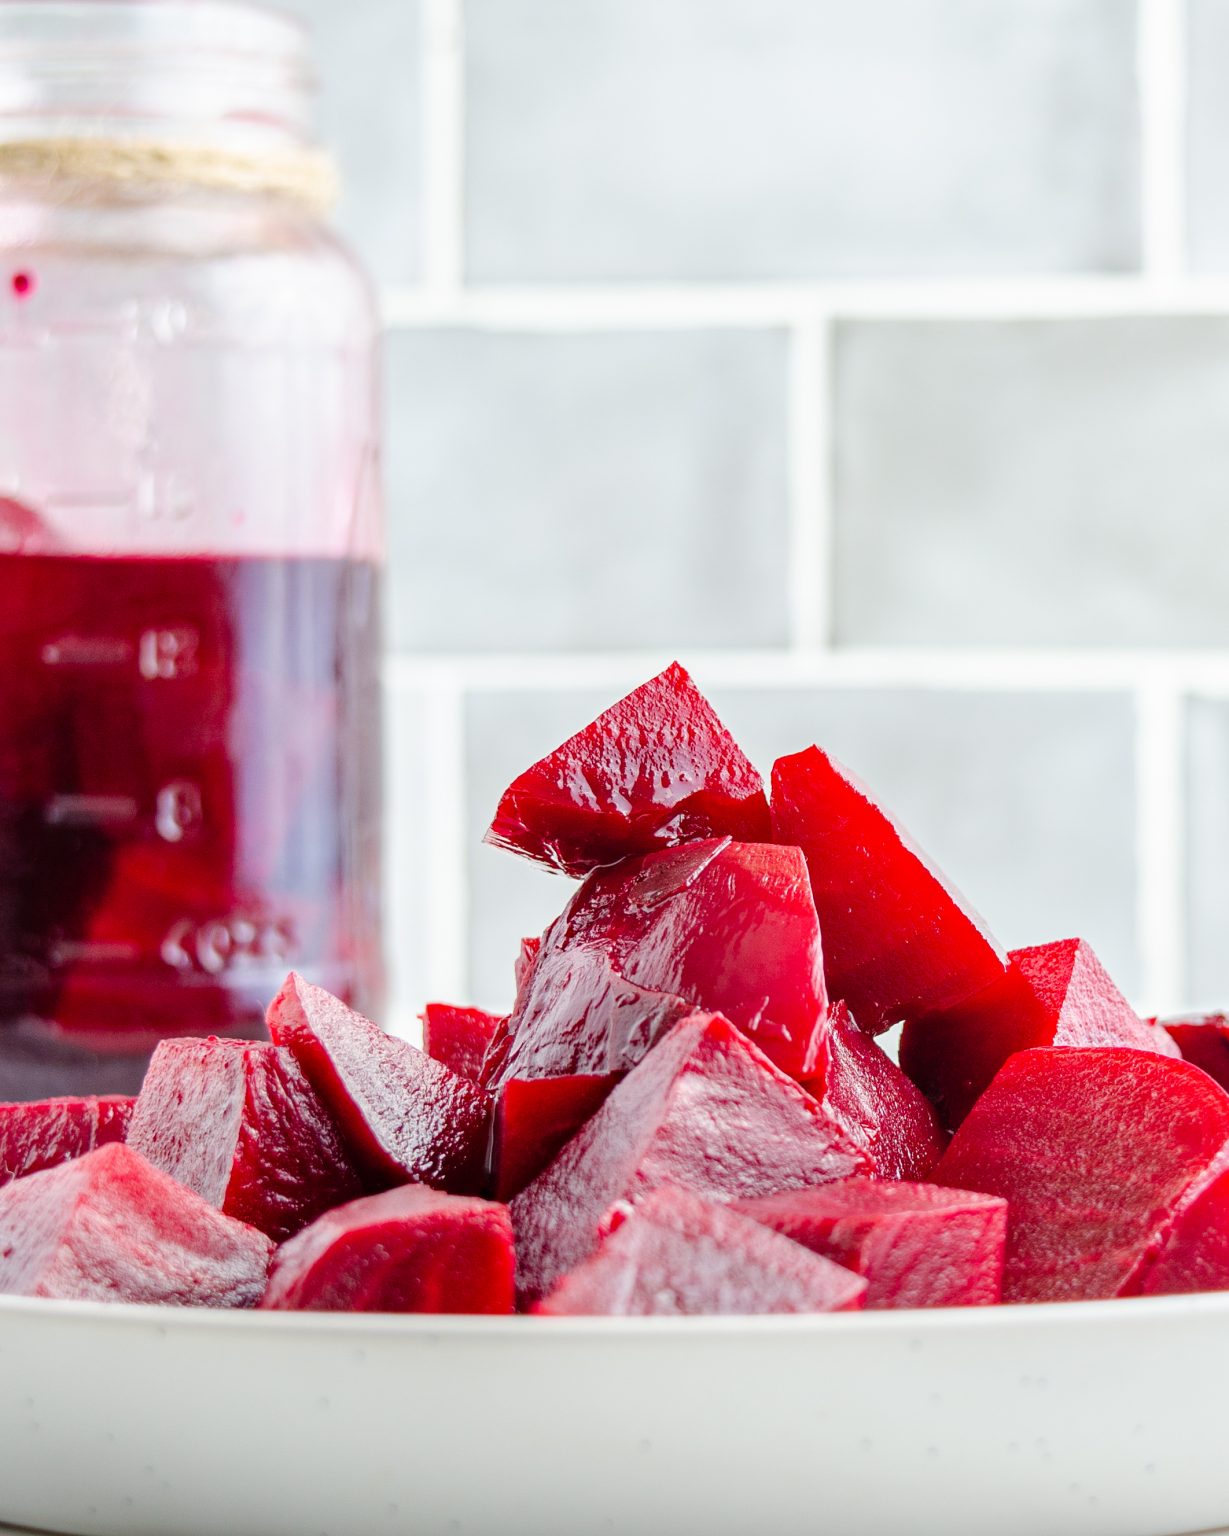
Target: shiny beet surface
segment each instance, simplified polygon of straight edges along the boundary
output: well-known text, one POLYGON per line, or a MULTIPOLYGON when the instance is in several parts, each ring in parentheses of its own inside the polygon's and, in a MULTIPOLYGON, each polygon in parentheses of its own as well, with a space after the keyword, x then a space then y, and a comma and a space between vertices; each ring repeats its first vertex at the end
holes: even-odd
POLYGON ((613 1074, 510 1079, 497 1090, 487 1180, 496 1199, 510 1200, 536 1178, 599 1108, 623 1074, 613 1074))
POLYGON ((127 1141, 132 1148, 228 1215, 258 1228, 279 1242, 328 1209, 364 1192, 358 1168, 331 1114, 290 1053, 270 1044, 212 1039, 166 1040, 156 1049, 134 1109, 127 1141))
POLYGON ((514 1309, 514 1258, 511 1221, 506 1207, 483 1200, 446 1195, 421 1185, 408 1185, 351 1202, 326 1214, 277 1250, 262 1306, 269 1309, 411 1313, 507 1314, 514 1309))
POLYGON ((1183 1207, 1222 1165, 1229 1152, 1229 1096, 1198 1069, 1184 1062, 1138 1050, 1108 1047, 1025 1050, 1011 1057, 959 1128, 932 1179, 938 1185, 999 1195, 1009 1201, 1009 1233, 1003 1296, 1005 1301, 1056 1301, 1111 1297, 1137 1290, 1150 1256, 1183 1207))
POLYGON ((69 1163, 21 1178, 0 1189, 0 1293, 76 1300, 223 1307, 251 1307, 261 1299, 273 1245, 263 1233, 223 1214, 199 1196, 154 1167, 130 1148, 114 1142, 69 1163))
POLYGON ((902 1020, 958 1005, 1000 978, 1006 960, 980 920, 862 786, 817 747, 777 760, 772 773, 773 833, 778 843, 800 847, 805 854, 823 939, 825 972, 830 996, 844 1000, 860 1027, 875 1035, 902 1020))
POLYGON ((58 1098, 56 1099, 0 1105, 0 1185, 79 1157, 107 1143, 124 1141, 134 1101, 129 1097, 58 1098))
POLYGON ((726 835, 745 841, 768 841, 771 826, 762 781, 682 667, 676 663, 628 695, 515 780, 502 797, 486 840, 578 877, 627 857, 694 840, 726 835))
POLYGON ((492 1100, 485 1092, 405 1041, 388 1035, 332 995, 292 973, 268 1010, 268 1024, 273 1040, 289 1050, 326 1101, 373 1181, 387 1183, 421 1182, 459 1194, 477 1193, 483 1188, 492 1100))
POLYGON ((1174 1042, 1184 1059, 1201 1068, 1224 1088, 1229 1089, 1229 1021, 1224 1014, 1209 1014, 1183 1017, 1161 1021, 1165 1031, 1174 1042))
POLYGON ((995 1304, 1001 1297, 1007 1230, 1007 1202, 996 1197, 927 1185, 854 1178, 837 1183, 740 1202, 736 1209, 864 1277, 869 1285, 864 1305, 874 1309, 995 1304))
POLYGON ((546 1315, 740 1315, 858 1310, 868 1289, 863 1279, 723 1206, 682 1189, 663 1187, 648 1194, 603 1237, 595 1254, 564 1277, 533 1310, 546 1315))
POLYGON ((700 1014, 677 1025, 621 1083, 548 1168, 512 1202, 518 1250, 518 1288, 525 1300, 538 1300, 593 1251, 600 1217, 614 1204, 668 1184, 720 1198, 747 1197, 869 1172, 866 1159, 822 1107, 722 1017, 700 1014))
POLYGON ((423 1049, 428 1056, 471 1082, 480 1081, 485 1055, 498 1028, 503 1022, 500 1016, 477 1009, 438 1003, 428 1003, 420 1017, 423 1028, 423 1049))

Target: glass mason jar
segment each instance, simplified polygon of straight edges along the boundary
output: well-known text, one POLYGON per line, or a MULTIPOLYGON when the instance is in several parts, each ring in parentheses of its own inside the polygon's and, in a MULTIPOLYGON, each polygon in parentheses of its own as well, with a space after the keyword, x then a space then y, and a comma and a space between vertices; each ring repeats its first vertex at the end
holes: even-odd
POLYGON ((320 220, 328 168, 306 135, 312 94, 305 35, 292 19, 227 0, 0 0, 0 1098, 133 1089, 158 1037, 194 1033, 260 1034, 264 1007, 291 966, 370 1011, 380 1008, 378 604, 381 560, 373 306, 361 272, 320 220))

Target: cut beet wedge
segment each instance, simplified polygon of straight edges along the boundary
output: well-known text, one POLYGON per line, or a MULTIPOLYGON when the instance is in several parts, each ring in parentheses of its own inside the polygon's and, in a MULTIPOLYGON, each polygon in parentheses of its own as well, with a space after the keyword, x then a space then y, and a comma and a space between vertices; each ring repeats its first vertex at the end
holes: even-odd
POLYGON ((267 1021, 272 1038, 291 1052, 332 1110, 373 1180, 390 1184, 420 1182, 458 1194, 478 1193, 484 1185, 491 1105, 490 1095, 405 1041, 388 1035, 328 992, 292 973, 268 1011, 267 1021))
POLYGON ((653 854, 589 876, 545 934, 535 964, 520 991, 505 1036, 488 1061, 483 1080, 490 1089, 517 1077, 604 1074, 629 1070, 677 1018, 680 999, 692 1008, 723 1013, 789 1075, 802 1077, 819 1069, 828 1013, 819 926, 803 859, 797 850, 718 839, 653 854))
POLYGON ((420 1016, 423 1029, 423 1049, 427 1055, 458 1075, 472 1082, 479 1081, 485 1056, 497 1031, 504 1021, 502 1017, 482 1010, 429 1002, 420 1016))
POLYGON ((877 1173, 882 1179, 924 1179, 936 1166, 948 1141, 928 1100, 873 1039, 857 1028, 842 1003, 832 1007, 824 1077, 803 1082, 865 1153, 877 1173))
POLYGON ((541 1300, 561 1275, 582 1263, 594 1250, 600 1218, 615 1202, 637 1199, 652 1189, 671 1184, 720 1199, 750 1197, 869 1172, 867 1160, 815 1099, 784 1074, 724 1018, 698 1014, 679 1024, 614 1090, 604 1104, 546 1170, 512 1204, 518 1251, 518 1287, 525 1300, 541 1300))
POLYGON ((1229 1169, 1224 1165, 1229 1159, 1222 1158, 1217 1170, 1185 1202, 1164 1235, 1159 1247, 1143 1264, 1130 1284, 1130 1293, 1147 1295, 1229 1290, 1229 1169))
POLYGON ((932 1179, 938 1185, 999 1195, 1009 1202, 1009 1229, 1003 1297, 1007 1301, 1052 1301, 1102 1298, 1131 1293, 1178 1215, 1223 1165, 1229 1143, 1229 1095, 1198 1069, 1182 1061, 1137 1050, 1111 1047, 1027 1050, 1010 1058, 960 1127, 932 1179))
POLYGON ((1011 952, 1009 968, 995 985, 957 1009, 908 1023, 902 1035, 900 1055, 903 1068, 933 1102, 949 1128, 958 1125, 1010 1055, 1022 1049, 1056 1046, 1086 1047, 1119 1046, 1178 1056, 1178 1048, 1162 1028, 1138 1018, 1085 941, 1071 939, 1011 952))
POLYGON ((509 1201, 542 1172, 564 1146, 597 1111, 623 1074, 575 1075, 527 1079, 513 1078, 497 1089, 487 1182, 498 1200, 509 1201))
POLYGON ((254 1307, 263 1292, 273 1245, 263 1233, 223 1214, 123 1144, 111 1143, 62 1165, 18 1179, 0 1190, 0 1293, 73 1300, 223 1307, 254 1307))
POLYGON ((725 1207, 678 1188, 663 1188, 646 1195, 630 1212, 614 1214, 594 1256, 565 1276, 534 1311, 546 1315, 739 1315, 859 1310, 867 1290, 866 1281, 725 1207))
POLYGON ((683 668, 676 663, 598 716, 594 721, 516 779, 502 797, 486 840, 576 877, 631 856, 692 841, 728 835, 743 841, 768 841, 771 831, 763 782, 683 668))
POLYGON ((150 1161, 229 1216, 257 1227, 279 1242, 302 1228, 324 1211, 364 1192, 360 1173, 331 1114, 290 1053, 270 1044, 209 1038, 163 1041, 154 1053, 133 1112, 127 1143, 150 1161))
POLYGON ((514 1258, 511 1221, 506 1207, 479 1199, 447 1195, 420 1185, 409 1185, 354 1201, 327 1213, 277 1251, 262 1306, 269 1309, 409 1313, 509 1314, 514 1308, 514 1258))
POLYGON ((997 1197, 915 1183, 896 1183, 858 1178, 738 1203, 737 1210, 867 1279, 866 1307, 877 1309, 990 1305, 1000 1301, 1007 1234, 1007 1201, 997 1197))
POLYGON ((1223 1013, 1192 1016, 1161 1021, 1165 1031, 1175 1044, 1184 1059, 1199 1067, 1229 1091, 1229 1021, 1223 1013))
POLYGON ((105 1144, 125 1140, 134 1100, 126 1097, 56 1098, 56 1099, 0 1105, 0 1185, 84 1155, 105 1144))
POLYGON ((844 999, 860 1028, 877 1035, 895 1023, 960 1004, 1000 979, 1006 959, 976 914, 854 778, 817 747, 777 760, 772 773, 773 835, 778 843, 800 847, 805 854, 822 933, 827 984, 832 997, 844 999))

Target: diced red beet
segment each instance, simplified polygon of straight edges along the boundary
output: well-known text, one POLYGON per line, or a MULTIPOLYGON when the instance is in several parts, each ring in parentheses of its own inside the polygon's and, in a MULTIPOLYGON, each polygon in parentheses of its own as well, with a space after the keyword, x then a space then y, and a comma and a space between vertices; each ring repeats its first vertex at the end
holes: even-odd
POLYGON ((332 1116, 290 1053, 268 1043, 196 1038, 161 1042, 155 1051, 134 1108, 127 1144, 227 1215, 254 1226, 281 1242, 327 1210, 364 1192, 362 1180, 332 1116))
POLYGON ((678 1188, 663 1187, 645 1196, 632 1210, 610 1224, 594 1255, 561 1279, 551 1293, 531 1310, 546 1315, 699 1315, 797 1313, 858 1310, 868 1289, 865 1280, 723 1206, 678 1188))
POLYGON ((956 1006, 1001 978, 1006 960, 979 918, 856 780, 817 747, 777 760, 772 773, 773 836, 778 843, 799 846, 805 854, 822 933, 827 984, 831 996, 845 1000, 860 1027, 875 1035, 897 1022, 956 1006))
POLYGON ((1129 1293, 1151 1295, 1229 1289, 1229 1174, 1221 1161, 1185 1201, 1155 1252, 1148 1257, 1130 1284, 1129 1293))
POLYGON ((513 1310, 515 1265, 511 1222, 507 1207, 479 1199, 448 1195, 421 1185, 408 1185, 354 1201, 329 1212, 277 1250, 262 1307, 270 1309, 412 1313, 507 1314, 513 1310))
POLYGON ((526 982, 537 960, 542 941, 540 935, 522 938, 514 968, 514 979, 518 993, 526 982))
POLYGON ((917 1183, 897 1183, 857 1178, 738 1203, 736 1209, 867 1279, 866 1307, 876 1309, 997 1304, 1001 1296, 1008 1217, 1007 1201, 997 1197, 917 1183))
POLYGON ((273 1245, 263 1233, 225 1215, 121 1143, 110 1143, 71 1161, 17 1180, 0 1189, 0 1293, 75 1300, 227 1307, 253 1307, 262 1296, 273 1245))
POLYGON ((423 1048, 426 1054, 460 1076, 472 1082, 480 1080, 485 1055, 503 1019, 482 1010, 429 1002, 421 1015, 423 1030, 423 1048))
POLYGON ((133 1098, 113 1097, 62 1098, 0 1105, 0 1185, 76 1158, 108 1143, 124 1141, 132 1111, 133 1098))
POLYGON ((497 1089, 488 1173, 494 1196, 507 1202, 529 1184, 600 1107, 622 1074, 574 1075, 531 1079, 513 1078, 497 1089))
POLYGON ((1175 1056, 1180 1053, 1165 1031, 1138 1018, 1086 942, 1073 939, 1012 951, 1009 968, 995 986, 955 1010, 908 1022, 901 1038, 901 1065, 938 1108, 942 1119, 954 1130, 1011 1053, 1035 1047, 1066 1046, 1080 1047, 1123 1046, 1175 1056))
POLYGON ((946 1137, 928 1100, 873 1039, 856 1027, 843 1003, 832 1007, 824 1077, 803 1081, 867 1156, 880 1178, 923 1180, 937 1164, 946 1146, 946 1137))
POLYGON ((999 1195, 1009 1201, 1009 1232, 1003 1295, 1006 1301, 1077 1300, 1128 1294, 1182 1207, 1220 1165, 1229 1143, 1229 1095, 1198 1069, 1182 1061, 1132 1048, 1037 1048, 1012 1055, 964 1121, 932 1178, 938 1185, 999 1195))
POLYGON ((1224 1014, 1217 1013, 1161 1021, 1164 1030, 1174 1042, 1184 1059, 1201 1068, 1224 1088, 1229 1089, 1229 1021, 1224 1014))
POLYGON ((762 780, 681 666, 676 663, 632 692, 515 780, 503 795, 486 839, 577 878, 625 858, 669 846, 726 835, 748 842, 769 840, 770 824, 762 780))
POLYGON ((474 1194, 483 1188, 491 1108, 490 1095, 405 1041, 390 1036, 331 994, 292 972, 268 1011, 267 1022, 273 1041, 288 1048, 329 1106, 374 1180, 387 1183, 420 1182, 458 1194, 474 1194))
POLYGON ((676 999, 727 1017, 787 1072, 799 1078, 815 1071, 821 1060, 827 1010, 819 927, 803 860, 798 850, 717 839, 656 853, 590 875, 545 934, 536 965, 518 997, 501 1050, 489 1057, 483 1080, 491 1088, 513 1076, 596 1074, 629 1069, 657 1039, 676 999), (643 990, 630 995, 621 981, 643 990))
POLYGON ((518 1289, 527 1300, 541 1299, 563 1273, 580 1265, 593 1251, 601 1215, 619 1200, 634 1200, 667 1183, 720 1199, 744 1198, 870 1172, 866 1159, 817 1101, 720 1016, 698 1014, 681 1023, 634 1068, 548 1168, 511 1203, 518 1250, 518 1289))

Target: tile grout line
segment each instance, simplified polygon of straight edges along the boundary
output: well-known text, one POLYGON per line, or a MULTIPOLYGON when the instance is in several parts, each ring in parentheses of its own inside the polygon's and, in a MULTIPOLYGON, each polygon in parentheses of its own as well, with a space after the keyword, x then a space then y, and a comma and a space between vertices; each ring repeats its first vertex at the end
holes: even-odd
POLYGON ((833 630, 833 569, 831 487, 831 404, 830 397, 831 325, 818 319, 796 327, 790 332, 787 407, 789 443, 789 516, 787 550, 787 582, 789 633, 792 649, 804 651, 821 650, 830 646, 833 630))
POLYGON ((1185 108, 1185 49, 1184 0, 1139 0, 1138 69, 1140 95, 1142 260, 1145 273, 1157 282, 1168 283, 1180 277, 1184 266, 1185 226, 1184 112, 1185 108))
POLYGON ((1185 901, 1185 837, 1183 763, 1183 693, 1177 679, 1165 667, 1152 668, 1136 694, 1137 919, 1142 966, 1141 1011, 1147 1014, 1172 1013, 1185 1005, 1184 911, 1185 901))
MULTIPOLYGON (((423 139, 423 289, 414 291, 418 302, 445 306, 462 288, 464 276, 464 69, 462 0, 422 0, 421 22, 423 55, 422 125, 423 139)), ((385 293, 384 313, 397 306, 392 293, 385 293)))
POLYGON ((423 980, 426 1000, 464 1001, 468 984, 468 904, 466 843, 464 694, 455 683, 438 677, 425 689, 425 716, 428 820, 426 868, 418 873, 427 888, 427 956, 423 980))

